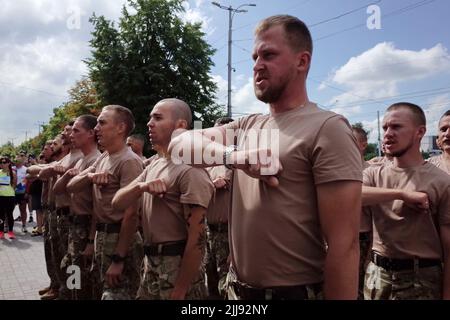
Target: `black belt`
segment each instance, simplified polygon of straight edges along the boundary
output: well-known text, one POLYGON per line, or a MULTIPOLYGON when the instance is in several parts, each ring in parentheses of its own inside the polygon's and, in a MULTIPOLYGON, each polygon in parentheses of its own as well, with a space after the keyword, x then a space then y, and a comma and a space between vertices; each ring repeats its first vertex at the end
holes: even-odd
POLYGON ((208 227, 210 231, 215 232, 220 232, 218 233, 224 232, 228 232, 228 223, 220 223, 216 224, 208 224, 208 227))
POLYGON ((96 230, 101 232, 110 233, 120 233, 121 228, 121 224, 120 222, 118 223, 97 223, 96 226, 96 230))
POLYGON ((308 294, 308 290, 312 290, 312 292, 316 295, 323 290, 323 283, 317 283, 308 285, 286 286, 275 287, 265 288, 256 288, 247 286, 242 284, 238 282, 232 282, 231 284, 234 290, 240 299, 247 300, 305 300, 309 298, 308 294))
POLYGON ((417 263, 419 268, 423 268, 435 266, 441 266, 441 260, 437 259, 424 259, 420 258, 412 259, 393 259, 385 257, 379 255, 372 251, 372 262, 376 265, 388 271, 414 270, 415 263, 417 263))
POLYGON ((144 252, 146 256, 178 256, 183 255, 185 249, 186 243, 186 241, 181 241, 179 242, 167 244, 161 243, 163 244, 157 244, 146 246, 144 246, 144 252))
POLYGON ((70 214, 70 207, 64 207, 60 208, 57 208, 56 210, 56 214, 58 217, 62 215, 65 216, 71 215, 70 214))

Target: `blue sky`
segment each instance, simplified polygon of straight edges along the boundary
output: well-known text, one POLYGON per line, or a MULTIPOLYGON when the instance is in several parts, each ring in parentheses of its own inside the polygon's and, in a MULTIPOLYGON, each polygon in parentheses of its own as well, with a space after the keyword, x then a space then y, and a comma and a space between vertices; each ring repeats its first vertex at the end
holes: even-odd
MULTIPOLYGON (((257 7, 245 7, 249 12, 236 14, 233 19, 233 111, 235 116, 255 112, 267 112, 268 107, 255 99, 253 94, 251 53, 253 44, 253 30, 258 21, 272 14, 289 14, 297 16, 310 26, 314 42, 314 54, 308 82, 309 98, 323 107, 345 115, 351 123, 359 121, 371 130, 370 141, 374 142, 377 135, 377 110, 382 116, 387 106, 397 101, 409 101, 423 106, 428 119, 428 134, 436 134, 438 117, 450 107, 450 18, 450 0, 384 0, 380 1, 346 0, 256 0, 251 2, 241 1, 217 1, 223 5, 236 7, 246 3, 254 3, 257 7), (368 29, 366 23, 371 14, 365 11, 372 3, 380 8, 381 29, 368 29)), ((91 0, 0 0, 0 111, 0 145, 11 139, 16 144, 38 132, 38 122, 48 122, 54 108, 67 99, 67 90, 87 71, 82 61, 89 55, 88 41, 92 27, 87 20, 93 11, 114 20, 118 19, 123 1, 91 0), (79 17, 79 25, 74 17, 79 17)), ((185 3, 186 12, 182 18, 191 21, 202 21, 206 39, 217 51, 213 58, 215 65, 210 72, 220 88, 217 93, 218 101, 225 105, 227 94, 227 47, 228 11, 220 9, 205 0, 192 0, 185 3)))

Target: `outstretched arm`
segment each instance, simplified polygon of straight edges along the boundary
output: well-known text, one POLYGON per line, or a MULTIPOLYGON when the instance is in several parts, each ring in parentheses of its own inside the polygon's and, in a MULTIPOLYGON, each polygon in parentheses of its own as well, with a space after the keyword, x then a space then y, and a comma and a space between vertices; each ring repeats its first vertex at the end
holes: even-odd
POLYGON ((71 193, 76 193, 81 191, 89 186, 92 182, 92 175, 95 170, 95 167, 91 166, 72 178, 67 184, 66 187, 67 191, 71 193))
POLYGON ((388 202, 396 200, 402 200, 408 205, 420 210, 427 210, 429 207, 429 202, 427 193, 421 192, 409 191, 398 189, 380 188, 376 187, 362 186, 362 205, 367 206, 379 204, 384 202, 388 202))

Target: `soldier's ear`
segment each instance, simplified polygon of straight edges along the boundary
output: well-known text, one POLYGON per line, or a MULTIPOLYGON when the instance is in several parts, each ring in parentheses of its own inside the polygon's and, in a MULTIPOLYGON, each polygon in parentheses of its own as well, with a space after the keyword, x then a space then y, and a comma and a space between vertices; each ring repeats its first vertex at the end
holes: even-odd
POLYGON ((310 68, 311 58, 311 54, 307 51, 302 51, 297 54, 298 61, 297 66, 298 70, 304 72, 308 72, 309 68, 310 68))
POLYGON ((420 127, 419 125, 418 132, 419 137, 421 140, 424 136, 426 132, 426 126, 422 125, 420 127))
POLYGON ((189 129, 187 123, 187 121, 183 119, 180 119, 176 120, 175 128, 178 129, 189 129))

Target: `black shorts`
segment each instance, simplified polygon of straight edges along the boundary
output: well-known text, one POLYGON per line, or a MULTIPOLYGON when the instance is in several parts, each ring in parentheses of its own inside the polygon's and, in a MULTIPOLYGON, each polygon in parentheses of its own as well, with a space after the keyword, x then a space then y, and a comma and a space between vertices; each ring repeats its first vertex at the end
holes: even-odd
POLYGON ((18 205, 22 204, 26 204, 27 200, 25 198, 25 194, 15 194, 15 204, 18 205))
POLYGON ((42 210, 41 195, 39 194, 32 194, 31 197, 31 210, 42 210))

